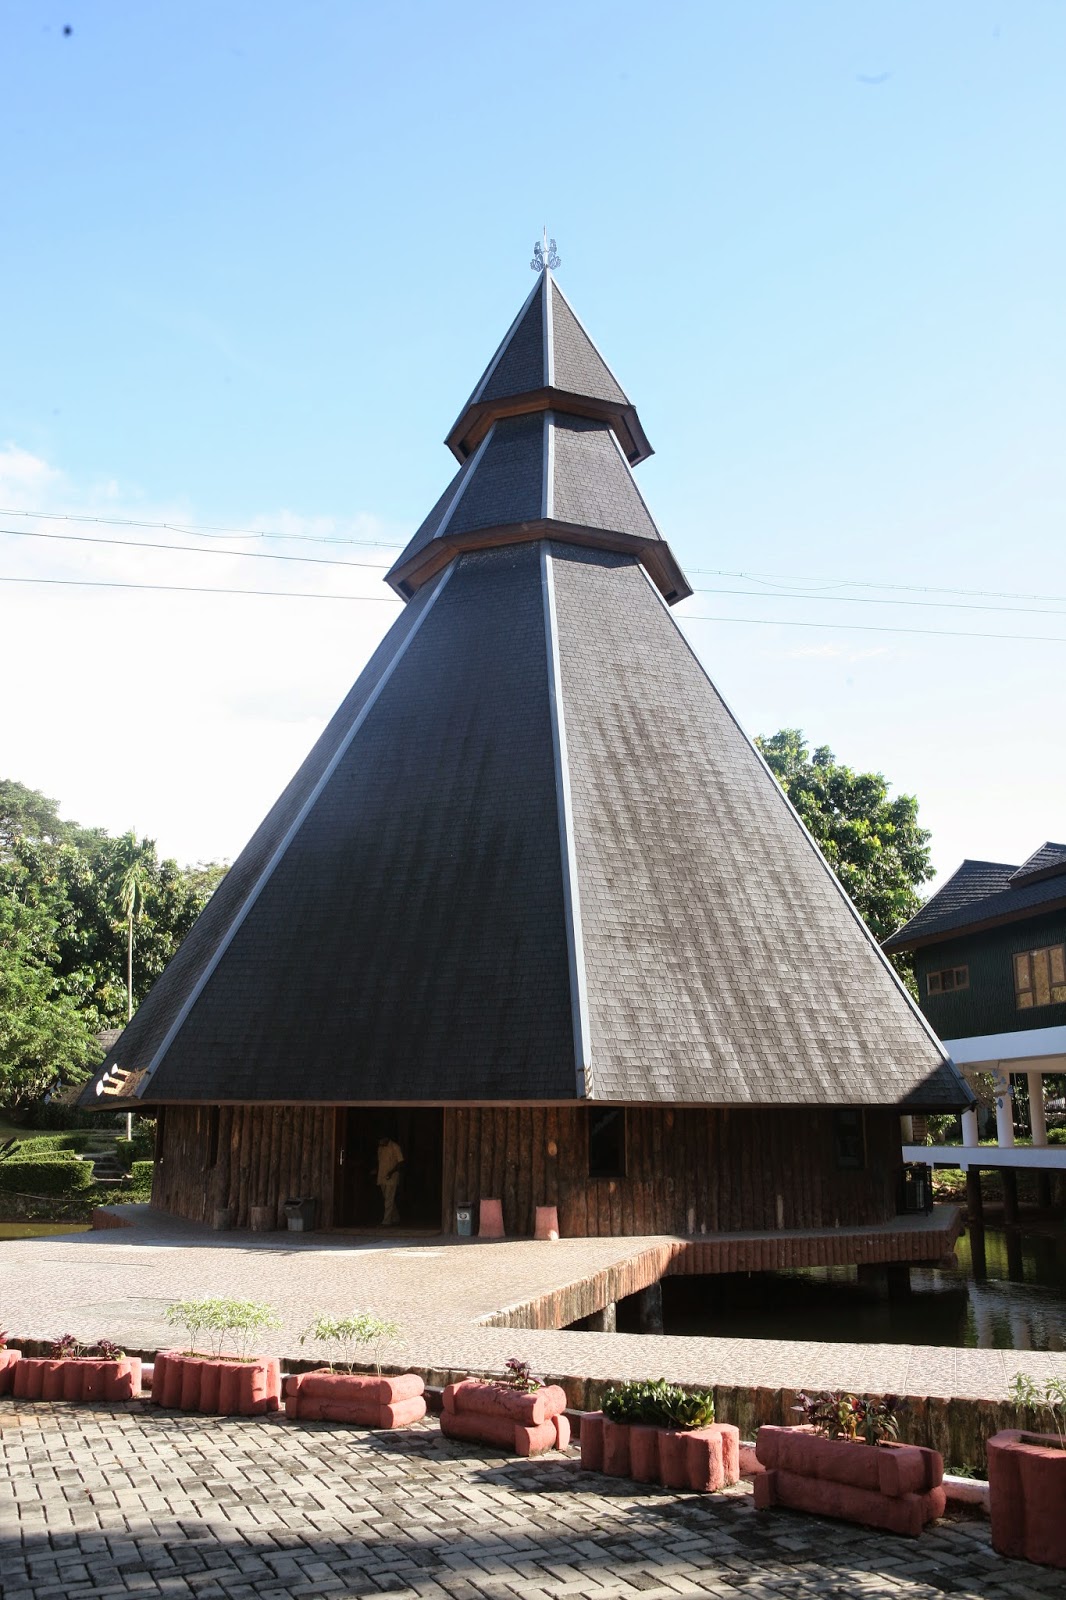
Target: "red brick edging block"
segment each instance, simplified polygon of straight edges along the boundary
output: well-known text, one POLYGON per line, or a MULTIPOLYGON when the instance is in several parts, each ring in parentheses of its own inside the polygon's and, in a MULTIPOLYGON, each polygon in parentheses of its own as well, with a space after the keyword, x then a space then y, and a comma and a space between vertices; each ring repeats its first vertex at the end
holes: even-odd
POLYGON ((551 1384, 526 1394, 497 1383, 467 1379, 446 1386, 443 1391, 440 1427, 444 1436, 501 1446, 521 1456, 531 1456, 554 1448, 565 1449, 570 1441, 570 1422, 564 1414, 567 1404, 565 1390, 551 1384))
POLYGON ((1055 1435, 1036 1435, 1017 1430, 1004 1430, 989 1438, 987 1446, 992 1545, 1001 1554, 1066 1569, 1066 1454, 1055 1435))
POLYGON ((295 1420, 327 1420, 352 1423, 378 1429, 394 1429, 410 1425, 427 1415, 423 1379, 414 1373, 392 1377, 364 1376, 321 1369, 289 1376, 285 1389, 285 1416, 295 1420))
POLYGON ((916 1537, 927 1522, 943 1514, 946 1504, 941 1455, 920 1445, 884 1444, 874 1447, 861 1443, 826 1439, 805 1429, 763 1425, 757 1435, 756 1454, 767 1470, 754 1478, 755 1507, 760 1510, 779 1505, 916 1537))
POLYGON ((713 1424, 703 1428, 687 1430, 615 1423, 599 1412, 583 1414, 580 1427, 581 1463, 584 1469, 680 1489, 711 1493, 739 1481, 739 1429, 729 1424, 713 1424))
POLYGON ((0 1352, 0 1394, 11 1393, 14 1375, 13 1371, 15 1363, 20 1359, 21 1354, 20 1350, 3 1348, 0 1352))
POLYGON ((216 1415, 258 1415, 279 1410, 281 1388, 280 1363, 277 1358, 259 1358, 248 1361, 223 1358, 204 1358, 173 1352, 159 1352, 155 1358, 151 1393, 152 1403, 165 1407, 216 1415))
POLYGON ((51 1401, 116 1401, 132 1399, 141 1392, 142 1359, 128 1356, 117 1360, 87 1357, 40 1358, 23 1357, 8 1367, 12 1375, 11 1391, 16 1398, 51 1401))

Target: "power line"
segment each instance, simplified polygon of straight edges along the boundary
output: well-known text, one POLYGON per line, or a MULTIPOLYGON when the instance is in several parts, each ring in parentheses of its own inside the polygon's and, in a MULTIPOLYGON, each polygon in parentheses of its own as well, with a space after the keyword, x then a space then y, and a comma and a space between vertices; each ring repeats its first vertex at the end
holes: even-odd
MULTIPOLYGON (((838 578, 816 578, 785 574, 757 573, 744 570, 688 568, 693 574, 743 579, 747 581, 778 585, 786 583, 807 583, 829 587, 843 588, 847 587, 934 594, 949 594, 980 598, 1021 599, 1052 601, 1066 604, 1066 596, 1038 593, 955 588, 942 586, 894 583, 838 578)), ((808 597, 818 598, 807 591, 808 597)))
POLYGON ((401 603, 398 596, 381 594, 365 595, 340 595, 298 591, 274 591, 220 587, 126 582, 122 581, 66 579, 14 576, 0 576, 0 582, 7 583, 101 588, 196 594, 206 594, 361 602, 383 602, 397 605, 401 603))
MULTIPOLYGON (((201 549, 191 546, 144 540, 120 540, 90 535, 45 533, 41 531, 0 527, 0 534, 33 539, 97 545, 135 550, 155 550, 204 556, 220 556, 238 560, 255 559, 379 571, 388 571, 386 563, 293 555, 271 551, 240 551, 229 549, 201 549)), ((753 591, 702 586, 695 589, 695 593, 819 603, 841 603, 902 606, 912 608, 993 612, 1008 614, 1034 614, 1066 617, 1066 612, 1050 608, 982 605, 973 605, 957 601, 927 601, 895 598, 885 599, 871 596, 813 595, 787 592, 764 594, 753 591)))
POLYGON ((238 536, 287 541, 299 540, 319 543, 361 546, 399 550, 402 545, 395 541, 368 540, 301 533, 289 533, 223 525, 202 525, 101 516, 90 514, 47 512, 0 507, 0 515, 33 518, 40 520, 73 522, 144 528, 181 533, 202 537, 238 536))
MULTIPOLYGON (((0 576, 0 583, 28 584, 238 596, 400 604, 398 597, 387 595, 341 595, 296 591, 277 591, 184 585, 136 583, 104 580, 61 579, 14 576, 0 576)), ((817 622, 775 619, 688 614, 680 616, 683 622, 695 621, 856 632, 871 632, 1018 642, 1066 643, 1066 635, 1052 636, 918 628, 894 627, 883 625, 817 622)))
POLYGON ((194 554, 198 556, 227 556, 240 560, 253 559, 292 562, 384 571, 388 570, 388 563, 302 556, 270 551, 240 551, 224 549, 201 549, 191 546, 141 540, 119 540, 90 535, 73 535, 49 533, 24 529, 0 528, 0 533, 16 537, 62 541, 75 544, 93 544, 132 549, 159 550, 194 554))
POLYGON ((755 591, 708 587, 694 589, 694 593, 717 594, 772 600, 793 600, 812 604, 835 603, 848 603, 881 606, 900 606, 927 609, 949 609, 1010 614, 1031 614, 1056 616, 1066 618, 1066 611, 1052 608, 969 604, 958 601, 928 601, 904 599, 890 599, 873 596, 817 595, 784 592, 778 593, 762 593, 755 591))
POLYGON ((1066 636, 1043 636, 1027 634, 990 633, 967 630, 951 630, 896 627, 884 625, 816 622, 787 619, 760 619, 741 617, 680 614, 681 622, 698 621, 760 625, 785 628, 827 629, 854 632, 873 632, 973 639, 988 639, 1019 642, 1037 642, 1066 643, 1066 636))

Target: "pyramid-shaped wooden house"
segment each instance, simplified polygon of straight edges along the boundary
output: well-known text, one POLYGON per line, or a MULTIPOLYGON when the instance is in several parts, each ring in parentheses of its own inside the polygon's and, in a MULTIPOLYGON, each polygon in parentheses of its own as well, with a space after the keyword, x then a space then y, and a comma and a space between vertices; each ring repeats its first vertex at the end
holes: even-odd
POLYGON ((901 1111, 958 1109, 971 1097, 677 627, 669 607, 691 591, 631 471, 652 452, 635 409, 545 269, 447 437, 460 468, 387 577, 407 604, 304 763, 242 853, 85 1093, 86 1105, 158 1108, 155 1204, 203 1221, 220 1209, 244 1225, 256 1206, 280 1217, 287 1197, 314 1196, 323 1226, 373 1225, 382 1215, 373 1155, 384 1132, 406 1155, 399 1210, 405 1223, 454 1229, 456 1207, 499 1197, 508 1233, 531 1233, 536 1205, 556 1204, 564 1234, 647 1234, 870 1225, 896 1214, 901 1111))

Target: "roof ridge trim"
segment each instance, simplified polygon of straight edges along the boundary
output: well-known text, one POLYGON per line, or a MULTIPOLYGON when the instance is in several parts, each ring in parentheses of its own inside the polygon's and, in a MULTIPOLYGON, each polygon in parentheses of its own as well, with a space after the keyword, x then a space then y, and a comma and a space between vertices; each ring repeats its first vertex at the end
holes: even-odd
POLYGON ((567 747, 552 558, 548 541, 542 541, 540 550, 547 656, 549 699, 555 767, 560 843, 563 868, 563 889, 570 976, 577 1098, 584 1099, 592 1095, 591 1037, 575 840, 567 747))
POLYGON ((143 1092, 165 1057, 171 1045, 281 860, 311 811, 414 640, 447 584, 456 566, 454 558, 446 568, 419 616, 387 665, 295 818, 243 902, 180 1009, 145 1071, 138 1088, 138 1098, 143 1098, 143 1092))
POLYGON ((554 414, 549 410, 545 412, 544 431, 544 471, 542 505, 542 517, 546 520, 554 519, 554 489, 555 455, 554 414))
POLYGON ((544 294, 543 328, 544 350, 544 369, 545 387, 554 388, 555 374, 554 349, 554 332, 552 302, 552 292, 555 284, 549 269, 545 271, 546 280, 544 294))
POLYGON ((830 880, 850 914, 922 1028, 941 1056, 943 1064, 950 1066, 962 1084, 961 1075, 939 1038, 908 991, 876 939, 859 914, 811 833, 753 741, 746 732, 729 703, 713 680, 678 623, 666 601, 641 563, 637 562, 638 568, 671 624, 677 631, 698 669, 706 679, 741 736, 775 786, 809 846, 823 866, 830 880))
POLYGON ((461 468, 460 475, 462 479, 444 515, 433 531, 427 544, 443 535, 469 484, 472 480, 482 457, 495 431, 496 423, 492 424, 475 453, 465 466, 465 473, 461 468))
POLYGON ((493 375, 518 327, 522 321, 540 287, 539 279, 518 312, 475 389, 471 394, 460 412, 460 418, 468 408, 477 402, 493 375))

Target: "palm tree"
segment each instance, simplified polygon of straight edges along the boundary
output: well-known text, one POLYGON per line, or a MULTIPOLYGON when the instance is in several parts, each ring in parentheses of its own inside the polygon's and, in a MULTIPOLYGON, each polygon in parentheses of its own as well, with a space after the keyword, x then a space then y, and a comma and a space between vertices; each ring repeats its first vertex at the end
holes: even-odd
POLYGON ((155 841, 146 839, 139 841, 131 829, 117 841, 116 863, 118 871, 116 888, 118 903, 127 927, 127 977, 128 1021, 133 1017, 133 974, 134 924, 143 913, 144 892, 150 878, 151 867, 155 864, 155 841))

